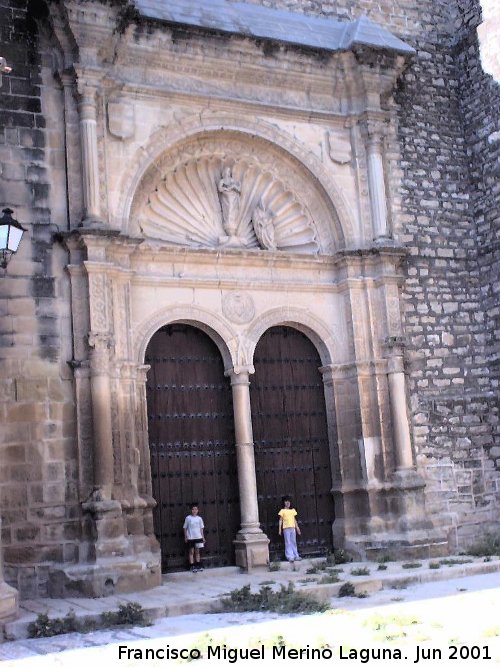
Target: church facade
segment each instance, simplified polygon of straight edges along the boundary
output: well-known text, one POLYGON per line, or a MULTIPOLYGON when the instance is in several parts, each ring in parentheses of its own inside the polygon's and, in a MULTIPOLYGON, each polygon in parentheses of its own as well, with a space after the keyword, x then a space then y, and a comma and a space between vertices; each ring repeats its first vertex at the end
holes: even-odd
POLYGON ((13 73, 2 75, 6 92, 1 199, 29 231, 1 279, 4 329, 1 352, 2 440, 0 445, 4 616, 11 612, 15 596, 104 596, 115 591, 138 590, 159 584, 161 573, 185 566, 181 520, 198 501, 207 529, 206 563, 215 566, 234 564, 246 569, 265 566, 279 551, 276 517, 283 494, 292 494, 302 521, 304 555, 317 555, 340 547, 361 558, 438 556, 464 548, 499 527, 500 447, 498 442, 498 295, 495 297, 495 156, 499 154, 494 115, 474 110, 473 84, 498 101, 498 84, 480 70, 475 30, 480 9, 454 8, 460 29, 453 33, 446 26, 444 10, 439 3, 378 3, 368 16, 347 4, 304 14, 305 4, 216 1, 202 12, 198 2, 128 2, 5 3, 13 73), (425 9, 432 4, 444 11, 434 32, 425 9))

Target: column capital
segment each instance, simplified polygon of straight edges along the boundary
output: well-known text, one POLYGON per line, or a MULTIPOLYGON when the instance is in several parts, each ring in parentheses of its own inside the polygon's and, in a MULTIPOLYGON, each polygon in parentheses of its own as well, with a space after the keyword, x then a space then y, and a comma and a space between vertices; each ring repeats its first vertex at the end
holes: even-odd
POLYGON ((362 118, 360 124, 360 128, 362 136, 368 146, 375 146, 381 144, 383 140, 386 136, 388 131, 388 120, 383 116, 379 114, 365 114, 362 118))
POLYGON ((107 375, 109 368, 109 352, 115 343, 112 335, 106 332, 94 332, 90 331, 88 335, 88 344, 91 349, 90 358, 90 366, 92 375, 107 375))
POLYGON ((229 377, 232 385, 241 384, 249 384, 249 375, 256 373, 253 365, 242 365, 240 366, 235 366, 225 371, 225 376, 229 377))
POLYGON ((385 338, 382 344, 384 351, 384 356, 388 361, 388 373, 399 372, 404 372, 404 360, 407 341, 404 336, 390 336, 385 338))
POLYGON ((140 382, 146 382, 147 378, 147 374, 150 369, 151 369, 151 365, 147 364, 140 364, 136 366, 137 370, 137 380, 140 382))

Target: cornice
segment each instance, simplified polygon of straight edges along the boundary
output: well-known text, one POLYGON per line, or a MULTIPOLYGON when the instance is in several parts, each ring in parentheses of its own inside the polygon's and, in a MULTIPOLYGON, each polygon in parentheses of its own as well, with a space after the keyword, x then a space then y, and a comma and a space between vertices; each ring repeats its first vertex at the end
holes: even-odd
POLYGON ((372 108, 378 105, 377 101, 387 88, 393 86, 404 61, 403 56, 383 58, 372 69, 352 51, 327 52, 279 46, 270 55, 258 41, 242 36, 219 37, 187 33, 180 36, 168 26, 162 25, 146 31, 132 23, 123 33, 118 30, 119 10, 96 2, 81 3, 74 0, 65 0, 67 28, 74 36, 79 52, 79 68, 101 69, 100 76, 122 86, 144 90, 148 88, 161 90, 162 94, 187 94, 249 103, 256 101, 276 107, 301 108, 339 114, 360 109, 365 105, 372 108))

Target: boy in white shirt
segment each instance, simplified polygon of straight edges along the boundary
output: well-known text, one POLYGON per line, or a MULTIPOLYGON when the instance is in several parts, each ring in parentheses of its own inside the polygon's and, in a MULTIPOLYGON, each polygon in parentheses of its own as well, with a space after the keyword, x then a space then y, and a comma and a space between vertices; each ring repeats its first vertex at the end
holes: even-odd
POLYGON ((192 572, 198 572, 204 569, 200 562, 200 548, 204 546, 205 542, 204 533, 204 523, 202 519, 198 514, 199 510, 197 503, 193 503, 191 507, 191 514, 186 517, 183 525, 185 542, 188 546, 188 555, 190 567, 192 572))

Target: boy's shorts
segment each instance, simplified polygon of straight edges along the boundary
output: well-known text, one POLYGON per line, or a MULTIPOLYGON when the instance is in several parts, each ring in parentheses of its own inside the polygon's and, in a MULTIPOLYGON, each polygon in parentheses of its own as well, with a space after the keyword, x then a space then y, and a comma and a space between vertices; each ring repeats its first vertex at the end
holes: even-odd
POLYGON ((187 541, 188 548, 198 548, 203 547, 203 540, 199 539, 192 539, 187 541))

